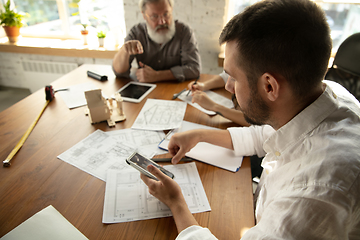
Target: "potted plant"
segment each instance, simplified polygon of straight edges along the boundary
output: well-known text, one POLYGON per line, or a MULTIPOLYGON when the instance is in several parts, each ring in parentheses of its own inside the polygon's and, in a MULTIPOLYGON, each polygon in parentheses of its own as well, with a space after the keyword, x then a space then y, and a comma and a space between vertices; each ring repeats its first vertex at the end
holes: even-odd
POLYGON ((102 31, 98 31, 100 32, 97 32, 97 36, 99 41, 99 47, 103 47, 104 45, 104 40, 106 36, 106 33, 102 31))
POLYGON ((87 40, 88 30, 86 29, 88 25, 86 24, 80 24, 83 26, 83 30, 82 28, 81 32, 83 39, 84 45, 87 45, 87 40))
POLYGON ((16 13, 15 11, 11 10, 10 9, 10 0, 8 0, 6 4, 4 6, 4 10, 6 11, 1 11, 0 14, 0 18, 1 22, 0 23, 3 27, 9 39, 9 42, 14 43, 17 41, 18 37, 20 34, 20 29, 23 25, 22 21, 24 16, 24 15, 16 13))

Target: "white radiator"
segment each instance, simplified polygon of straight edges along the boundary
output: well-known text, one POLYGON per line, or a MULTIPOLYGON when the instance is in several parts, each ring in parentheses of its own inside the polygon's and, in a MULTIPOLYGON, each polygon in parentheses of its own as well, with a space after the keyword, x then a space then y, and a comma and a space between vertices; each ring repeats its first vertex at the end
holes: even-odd
POLYGON ((46 61, 22 60, 21 63, 24 73, 26 80, 26 87, 30 89, 31 92, 34 92, 44 87, 69 72, 77 68, 79 64, 73 63, 54 62, 46 61))

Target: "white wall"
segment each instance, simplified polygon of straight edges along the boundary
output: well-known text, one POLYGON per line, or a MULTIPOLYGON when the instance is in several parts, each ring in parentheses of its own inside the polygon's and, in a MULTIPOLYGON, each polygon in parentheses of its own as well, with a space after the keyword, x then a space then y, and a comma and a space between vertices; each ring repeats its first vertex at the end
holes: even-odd
POLYGON ((96 64, 106 64, 110 65, 113 59, 104 59, 86 58, 72 57, 52 56, 48 55, 26 54, 14 53, 0 52, 0 86, 16 87, 23 88, 28 88, 32 92, 34 92, 50 83, 54 81, 63 75, 67 73, 66 70, 71 71, 67 69, 61 71, 50 73, 44 70, 46 69, 31 69, 27 72, 23 65, 24 62, 43 62, 66 63, 74 63, 71 65, 75 65, 79 66, 85 63, 96 64))

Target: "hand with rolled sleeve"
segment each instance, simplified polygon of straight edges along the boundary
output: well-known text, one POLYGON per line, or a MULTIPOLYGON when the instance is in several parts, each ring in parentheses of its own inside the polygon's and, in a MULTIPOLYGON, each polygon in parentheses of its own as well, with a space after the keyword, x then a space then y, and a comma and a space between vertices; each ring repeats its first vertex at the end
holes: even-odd
MULTIPOLYGON (((197 103, 204 108, 211 111, 215 111, 216 107, 217 104, 209 98, 209 97, 206 93, 202 91, 197 90, 192 93, 192 103, 197 103)), ((196 85, 198 85, 197 83, 196 85)))
POLYGON ((233 150, 233 145, 232 140, 230 134, 228 130, 220 130, 198 129, 194 129, 196 130, 191 130, 179 133, 175 133, 171 138, 169 142, 168 147, 169 153, 173 156, 172 160, 172 164, 177 164, 185 155, 188 152, 200 142, 205 142, 233 150))
MULTIPOLYGON (((204 92, 197 90, 193 92, 192 93, 192 103, 196 103, 198 104, 205 109, 211 111, 213 111, 222 116, 242 126, 250 126, 250 125, 245 119, 243 112, 239 110, 228 108, 222 105, 216 103, 210 99, 208 95, 204 92)), ((197 82, 197 84, 195 86, 199 84, 197 82)))
POLYGON ((195 91, 203 91, 210 90, 206 88, 204 83, 203 82, 199 82, 197 81, 195 85, 195 81, 191 81, 188 85, 188 89, 192 91, 192 92, 195 91))

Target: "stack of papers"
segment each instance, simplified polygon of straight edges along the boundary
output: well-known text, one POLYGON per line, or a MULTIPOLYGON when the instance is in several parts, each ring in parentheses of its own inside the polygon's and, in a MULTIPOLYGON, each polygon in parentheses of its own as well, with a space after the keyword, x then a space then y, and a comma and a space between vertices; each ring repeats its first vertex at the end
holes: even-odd
POLYGON ((134 151, 137 151, 148 158, 152 158, 157 152, 157 145, 164 137, 164 132, 125 129, 108 132, 104 132, 100 130, 97 130, 86 138, 75 145, 68 150, 58 156, 58 158, 94 176, 104 181, 106 180, 106 174, 108 169, 116 169, 120 170, 129 167, 125 161, 134 151))
MULTIPOLYGON (((164 204, 150 194, 146 186, 140 178, 139 172, 133 168, 128 168, 119 171, 109 170, 107 175, 103 217, 103 223, 113 223, 124 222, 172 216, 170 209, 164 204)), ((195 162, 185 164, 163 166, 175 175, 174 179, 180 186, 190 211, 193 213, 197 213, 211 210, 210 206, 198 173, 195 162)))
POLYGON ((131 129, 153 130, 157 131, 162 130, 167 130, 177 128, 179 128, 184 117, 187 105, 186 103, 178 101, 165 100, 151 99, 147 99, 144 105, 136 119, 131 129))
MULTIPOLYGON (((126 159, 135 151, 151 159, 156 154, 166 153, 166 151, 158 149, 158 145, 165 137, 164 131, 154 131, 157 130, 179 128, 181 125, 184 117, 187 104, 183 102, 148 99, 135 122, 132 129, 127 129, 105 132, 97 130, 68 150, 58 156, 58 158, 106 182, 106 186, 103 216, 103 223, 116 223, 171 216, 171 212, 168 207, 152 196, 148 192, 147 187, 140 178, 140 173, 126 163, 126 159)), ((187 164, 172 165, 164 166, 175 175, 174 180, 178 182, 184 194, 187 203, 191 212, 194 213, 202 212, 211 210, 210 206, 194 162, 187 164)))
MULTIPOLYGON (((180 132, 198 128, 215 129, 210 127, 183 121, 187 104, 186 102, 148 99, 134 123, 131 129, 127 129, 105 132, 98 130, 93 133, 63 153, 58 156, 58 158, 106 182, 106 186, 103 216, 103 223, 116 223, 171 216, 170 209, 148 193, 147 186, 141 181, 139 172, 127 164, 126 159, 135 151, 151 159, 156 154, 163 154, 164 150, 159 150, 158 146, 166 150, 168 142, 162 129, 176 129, 180 132)), ((193 213, 203 212, 211 209, 194 162, 188 164, 170 165, 164 167, 176 175, 174 179, 180 186, 190 210, 193 213)), ((187 156, 224 169, 235 172, 241 167, 242 157, 236 157, 233 151, 206 143, 199 143, 189 152, 187 156)))

